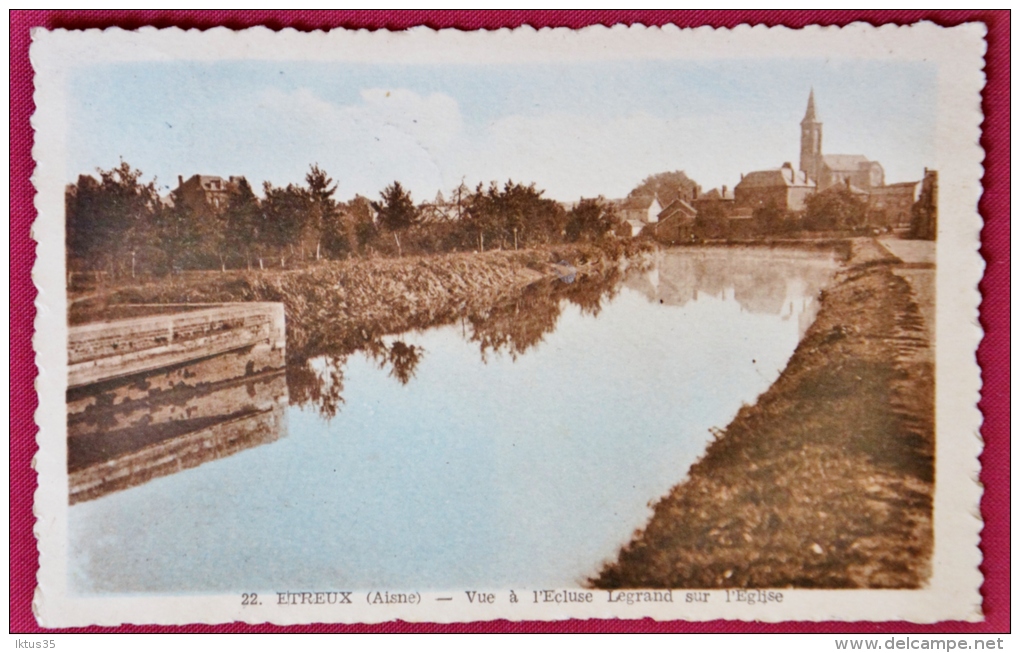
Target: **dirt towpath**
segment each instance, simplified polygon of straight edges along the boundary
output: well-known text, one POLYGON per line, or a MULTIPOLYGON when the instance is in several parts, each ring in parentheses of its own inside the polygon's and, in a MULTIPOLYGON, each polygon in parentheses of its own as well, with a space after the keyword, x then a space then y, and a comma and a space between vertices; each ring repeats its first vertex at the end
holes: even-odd
POLYGON ((931 572, 934 427, 934 384, 928 332, 909 282, 898 270, 904 263, 872 239, 853 240, 850 261, 823 296, 820 313, 776 383, 753 406, 742 409, 680 483, 655 505, 651 521, 591 583, 597 588, 662 587, 706 588, 727 587, 912 588, 924 585, 931 572))

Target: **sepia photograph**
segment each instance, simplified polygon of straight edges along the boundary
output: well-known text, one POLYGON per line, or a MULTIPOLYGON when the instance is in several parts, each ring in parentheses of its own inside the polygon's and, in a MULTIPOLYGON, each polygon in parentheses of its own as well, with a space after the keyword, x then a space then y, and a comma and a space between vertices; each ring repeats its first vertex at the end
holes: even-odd
MULTIPOLYGON (((60 71, 59 153, 45 172, 64 193, 49 236, 65 255, 46 263, 60 293, 65 338, 51 343, 67 362, 62 398, 66 448, 49 452, 63 462, 59 580, 68 600, 123 607, 82 619, 116 623, 137 599, 228 596, 239 620, 306 621, 330 608, 333 621, 405 618, 451 619, 433 611, 497 604, 484 618, 505 617, 521 605, 559 619, 595 604, 615 616, 674 615, 670 610, 765 609, 775 618, 815 618, 810 590, 946 591, 936 572, 936 496, 968 481, 979 445, 940 420, 943 361, 974 343, 950 340, 946 311, 967 314, 970 295, 950 300, 936 282, 948 249, 974 253, 942 239, 980 218, 940 199, 940 184, 969 189, 946 164, 945 57, 847 55, 876 34, 844 29, 840 49, 815 53, 798 35, 755 32, 751 51, 779 45, 774 56, 746 55, 717 38, 718 51, 692 54, 681 30, 599 30, 561 51, 551 33, 457 36, 441 33, 344 35, 145 33, 46 33, 32 46, 62 55, 97 40, 108 49, 60 71), (337 611, 351 604, 400 608, 371 618, 337 611), (944 446, 962 446, 961 472, 943 457, 944 446), (290 57, 258 46, 302 40, 290 57), (418 54, 422 42, 434 42, 440 55, 418 54), (598 54, 611 42, 622 56, 598 54)), ((54 624, 80 618, 52 607, 54 624)))

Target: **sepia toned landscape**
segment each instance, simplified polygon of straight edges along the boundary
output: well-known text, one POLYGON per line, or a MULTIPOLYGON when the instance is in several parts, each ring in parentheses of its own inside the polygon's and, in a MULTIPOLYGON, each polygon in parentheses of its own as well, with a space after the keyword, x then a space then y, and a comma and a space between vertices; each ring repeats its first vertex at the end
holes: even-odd
POLYGON ((345 171, 312 159, 297 181, 251 180, 230 170, 186 170, 169 186, 121 157, 118 165, 78 174, 64 189, 69 337, 67 415, 72 586, 80 593, 227 591, 264 587, 449 589, 462 587, 701 588, 922 588, 933 573, 935 242, 938 216, 938 172, 921 165, 907 179, 889 178, 882 163, 861 154, 831 154, 823 147, 822 98, 804 84, 800 113, 781 133, 800 159, 742 171, 714 188, 700 185, 697 161, 677 155, 685 170, 633 169, 626 195, 550 196, 540 180, 461 181, 423 197, 399 178, 366 195, 341 191, 345 171))

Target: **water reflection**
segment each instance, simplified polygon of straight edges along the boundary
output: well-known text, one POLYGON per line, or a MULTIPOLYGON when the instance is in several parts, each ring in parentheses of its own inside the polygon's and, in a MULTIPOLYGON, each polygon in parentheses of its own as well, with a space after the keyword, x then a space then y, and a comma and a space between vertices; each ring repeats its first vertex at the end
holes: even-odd
POLYGON ((610 301, 618 292, 620 272, 616 269, 605 275, 593 275, 578 277, 575 271, 568 280, 560 279, 533 284, 518 297, 505 303, 497 305, 486 311, 469 315, 466 320, 470 325, 470 333, 465 336, 470 341, 478 344, 483 363, 494 354, 506 354, 513 360, 540 344, 548 333, 554 331, 566 303, 578 306, 584 315, 597 316, 605 302, 610 301))
MULTIPOLYGON (((577 306, 583 316, 596 317, 625 287, 643 294, 649 302, 681 307, 703 296, 736 301, 744 311, 797 320, 799 335, 803 335, 814 318, 815 299, 827 281, 833 265, 831 256, 761 249, 687 249, 659 251, 631 264, 626 272, 616 268, 604 274, 573 273, 568 282, 560 278, 534 283, 512 299, 484 308, 464 311, 460 316, 418 321, 409 329, 417 332, 459 321, 463 339, 477 344, 482 362, 486 363, 495 355, 506 355, 514 361, 543 342, 556 328, 566 305, 577 306)), ((344 404, 344 369, 350 356, 361 351, 403 386, 411 381, 426 351, 420 346, 409 345, 393 336, 370 334, 362 330, 344 331, 327 324, 309 340, 318 344, 312 356, 297 354, 289 364, 287 376, 292 406, 314 407, 323 418, 336 418, 344 404)))
MULTIPOLYGON (((575 270, 569 280, 557 279, 534 283, 512 298, 485 308, 464 309, 460 316, 417 320, 411 326, 416 332, 457 322, 465 340, 477 344, 482 362, 487 362, 495 355, 507 355, 513 360, 539 345, 555 328, 565 305, 578 305, 583 315, 598 316, 604 304, 614 298, 619 291, 622 274, 618 268, 603 274, 578 274, 575 270)), ((389 376, 404 386, 414 378, 416 370, 426 353, 423 347, 408 344, 398 337, 370 333, 363 329, 338 329, 335 325, 323 324, 308 340, 317 344, 313 350, 295 350, 286 370, 291 405, 314 408, 323 418, 332 419, 338 415, 344 404, 344 369, 352 355, 360 353, 375 362, 379 368, 389 370, 389 376)))
POLYGON ((756 249, 725 250, 690 248, 679 255, 674 251, 659 252, 649 257, 649 264, 645 269, 627 276, 624 285, 645 295, 649 301, 681 307, 703 296, 736 301, 744 311, 755 314, 777 315, 785 320, 797 319, 800 335, 804 334, 814 318, 813 306, 818 295, 828 281, 833 259, 795 251, 756 249))
POLYGON ((324 418, 331 419, 339 413, 344 402, 344 368, 350 356, 356 352, 363 352, 378 365, 379 369, 389 369, 389 375, 404 386, 414 378, 416 369, 425 353, 423 348, 407 344, 399 340, 388 344, 383 337, 374 337, 365 341, 361 346, 342 346, 336 351, 313 358, 291 362, 286 369, 291 405, 314 407, 324 418))
MULTIPOLYGON (((287 386, 282 369, 226 377, 212 373, 211 366, 226 359, 240 359, 243 372, 245 354, 231 353, 202 362, 82 389, 69 395, 68 436, 69 496, 72 504, 93 499, 234 454, 240 451, 276 441, 285 435, 285 408, 287 404, 287 386), (192 378, 204 372, 201 382, 152 391, 153 387, 173 376, 192 378), (142 389, 150 391, 143 396, 131 397, 142 389)), ((215 365, 220 370, 231 365, 215 365)))

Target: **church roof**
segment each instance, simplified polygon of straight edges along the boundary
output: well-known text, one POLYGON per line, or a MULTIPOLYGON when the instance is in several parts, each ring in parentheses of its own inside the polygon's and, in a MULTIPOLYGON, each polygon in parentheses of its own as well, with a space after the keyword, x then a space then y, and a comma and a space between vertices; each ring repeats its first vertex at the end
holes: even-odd
POLYGON ((822 155, 823 164, 832 171, 856 171, 863 167, 871 164, 872 162, 862 155, 832 154, 834 155, 822 155))

